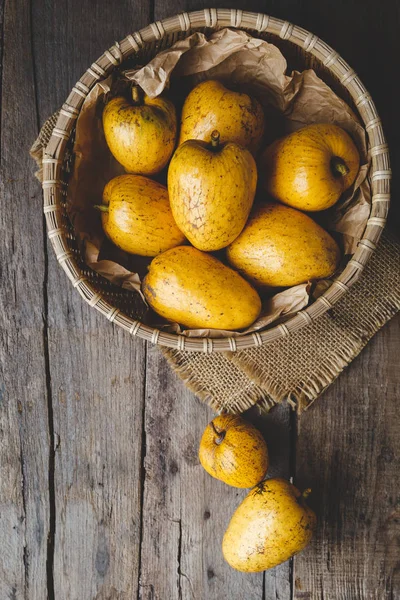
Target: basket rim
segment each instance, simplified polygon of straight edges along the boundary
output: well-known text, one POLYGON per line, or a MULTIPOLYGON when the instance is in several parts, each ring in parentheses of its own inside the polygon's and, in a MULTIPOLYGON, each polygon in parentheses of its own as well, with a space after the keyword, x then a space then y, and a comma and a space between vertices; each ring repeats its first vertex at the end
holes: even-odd
POLYGON ((236 351, 266 344, 285 337, 309 324, 330 309, 348 290, 356 282, 376 247, 386 222, 390 201, 390 183, 391 175, 389 153, 380 118, 371 96, 355 72, 337 52, 314 34, 289 22, 265 14, 232 9, 209 8, 198 11, 186 12, 155 22, 140 30, 129 35, 104 52, 86 71, 72 89, 61 109, 54 129, 43 156, 43 182, 44 210, 48 233, 58 261, 74 286, 86 302, 132 335, 174 349, 206 352, 225 351, 236 351), (159 41, 168 34, 195 30, 202 27, 213 29, 228 27, 272 34, 297 45, 304 51, 316 57, 339 81, 351 96, 364 124, 370 145, 369 151, 372 159, 370 174, 372 195, 370 215, 362 237, 355 252, 340 275, 336 277, 324 294, 285 322, 265 330, 236 337, 194 338, 166 332, 146 325, 128 316, 110 303, 87 281, 70 252, 60 216, 61 190, 61 168, 67 144, 85 98, 95 84, 110 74, 114 68, 148 44, 159 41))

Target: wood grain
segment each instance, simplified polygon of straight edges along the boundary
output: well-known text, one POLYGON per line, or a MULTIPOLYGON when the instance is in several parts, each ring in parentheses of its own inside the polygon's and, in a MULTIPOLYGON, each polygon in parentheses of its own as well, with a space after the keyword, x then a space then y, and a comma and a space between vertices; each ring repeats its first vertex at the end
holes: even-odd
POLYGON ((122 332, 102 327, 101 317, 85 306, 74 306, 74 300, 69 296, 50 318, 49 325, 50 349, 57 349, 57 355, 64 360, 51 360, 51 374, 53 387, 54 429, 58 445, 55 460, 56 517, 54 567, 55 598, 77 600, 84 598, 114 598, 129 600, 136 596, 138 577, 138 546, 141 524, 141 443, 145 358, 145 349, 142 343, 135 344, 122 332))
MULTIPOLYGON (((49 315, 48 329, 54 434, 56 449, 54 460, 54 597, 58 600, 131 600, 136 597, 139 573, 139 546, 141 523, 141 493, 142 425, 146 354, 144 343, 131 339, 122 331, 118 331, 82 301, 70 285, 49 247, 49 276, 48 281, 49 315)), ((112 3, 100 2, 94 4, 86 0, 78 3, 36 1, 33 6, 34 47, 41 122, 59 106, 82 73, 104 50, 130 30, 144 26, 149 20, 149 6, 126 1, 118 3, 118 11, 112 3)))
MULTIPOLYGON (((37 105, 40 123, 60 105, 79 76, 112 42, 158 18, 214 4, 179 0, 168 4, 161 2, 68 0, 0 2, 0 28, 5 32, 0 51, 1 92, 0 243, 1 287, 0 340, 0 599, 117 600, 145 599, 248 600, 393 600, 400 591, 395 562, 399 535, 395 460, 399 453, 396 401, 399 395, 398 352, 400 345, 399 318, 385 327, 331 388, 297 423, 286 405, 261 418, 255 410, 248 416, 262 428, 271 452, 271 475, 295 476, 300 487, 311 484, 314 490, 311 503, 319 515, 319 528, 314 543, 294 560, 264 574, 246 575, 234 571, 222 561, 221 538, 232 513, 244 494, 210 478, 197 463, 197 444, 212 413, 181 385, 156 349, 150 346, 147 358, 144 344, 118 331, 80 300, 44 243, 40 186, 32 179, 33 165, 26 153, 38 130, 37 105)), ((399 166, 397 105, 391 57, 400 51, 399 14, 393 0, 376 3, 339 0, 334 10, 317 1, 272 0, 267 9, 259 0, 250 0, 245 9, 265 11, 310 29, 336 48, 358 72, 377 102, 391 147, 394 170, 399 166)), ((245 8, 238 3, 222 0, 213 6, 245 8)), ((398 222, 399 209, 393 209, 392 224, 398 222)))
MULTIPOLYGON (((275 407, 269 414, 262 413, 255 407, 246 413, 246 417, 261 430, 268 445, 270 464, 267 477, 282 477, 288 479, 294 474, 294 457, 293 453, 296 433, 296 415, 286 403, 275 407)), ((263 600, 285 600, 291 598, 293 561, 291 560, 279 566, 263 573, 263 600)))
POLYGON ((298 422, 297 460, 296 480, 300 487, 312 486, 313 493, 310 503, 316 510, 319 520, 316 538, 306 551, 295 557, 295 599, 342 600, 353 598, 360 600, 395 600, 400 590, 400 582, 398 566, 398 546, 400 542, 398 484, 400 445, 400 430, 398 418, 398 402, 400 386, 398 355, 400 344, 400 318, 397 317, 376 336, 350 367, 324 395, 298 422))
POLYGON ((261 600, 263 596, 263 574, 246 575, 232 570, 223 560, 221 546, 223 535, 232 514, 247 492, 232 488, 212 478, 202 469, 198 459, 198 446, 201 435, 212 416, 211 410, 197 401, 182 385, 171 371, 161 354, 155 347, 148 351, 145 414, 145 479, 143 511, 143 536, 141 554, 140 598, 159 600, 216 598, 223 600, 246 598, 250 600, 261 600))
POLYGON ((47 395, 45 329, 46 309, 43 288, 46 272, 43 244, 44 237, 40 190, 33 180, 33 165, 27 151, 37 132, 37 118, 32 68, 29 2, 22 0, 17 3, 0 3, 0 20, 4 26, 1 97, 0 193, 1 200, 0 223, 1 306, 0 317, 0 593, 1 599, 46 598, 46 579, 47 539, 49 528, 48 465, 49 455, 49 442, 47 422, 47 395))

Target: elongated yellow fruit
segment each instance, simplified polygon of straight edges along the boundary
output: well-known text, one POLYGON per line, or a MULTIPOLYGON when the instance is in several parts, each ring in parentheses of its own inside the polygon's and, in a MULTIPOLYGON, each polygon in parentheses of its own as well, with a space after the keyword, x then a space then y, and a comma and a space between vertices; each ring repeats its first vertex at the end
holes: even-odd
POLYGON ((148 303, 159 315, 171 321, 177 322, 189 328, 206 328, 236 330, 247 327, 257 319, 261 309, 261 301, 255 289, 237 273, 212 256, 189 246, 179 246, 159 255, 151 262, 148 273, 144 279, 142 289, 148 303))
POLYGON ((242 233, 227 249, 227 257, 230 264, 237 269, 256 286, 284 287, 296 285, 307 281, 331 276, 338 266, 340 255, 338 246, 332 237, 321 227, 307 215, 302 212, 277 203, 268 203, 255 209, 242 233))

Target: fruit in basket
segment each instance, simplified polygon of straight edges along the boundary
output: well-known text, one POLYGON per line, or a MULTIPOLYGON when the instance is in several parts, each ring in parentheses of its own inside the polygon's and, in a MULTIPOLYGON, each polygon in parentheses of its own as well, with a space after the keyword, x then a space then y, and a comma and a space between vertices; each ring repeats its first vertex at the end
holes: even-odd
POLYGON ((312 280, 331 276, 339 265, 340 253, 338 245, 328 233, 307 215, 295 209, 273 202, 256 207, 251 215, 244 230, 227 249, 227 258, 230 264, 240 272, 256 286, 281 287, 292 286, 312 280))
POLYGON ((233 330, 245 328, 255 321, 261 311, 261 301, 255 289, 237 273, 213 257, 190 246, 179 246, 159 255, 151 262, 148 273, 144 279, 142 289, 148 303, 160 316, 190 328, 208 328, 233 330))
POLYGON ((264 115, 262 107, 258 101, 244 93, 240 93, 229 90, 220 82, 213 80, 208 80, 197 85, 189 94, 184 103, 182 111, 179 143, 194 139, 208 142, 212 133, 216 129, 220 132, 221 142, 233 141, 247 148, 254 154, 258 149, 264 132, 264 115))
POLYGON ((150 179, 139 175, 125 174, 112 179, 105 187, 103 193, 103 204, 97 207, 101 212, 102 223, 105 234, 116 246, 129 253, 144 256, 153 256, 179 245, 185 242, 185 238, 177 226, 173 218, 169 202, 167 189, 162 185, 150 179))
POLYGON ((260 167, 264 174, 264 187, 274 198, 288 205, 301 210, 310 211, 319 211, 327 209, 336 203, 344 191, 348 189, 354 182, 358 173, 360 160, 358 151, 350 135, 339 126, 328 124, 317 124, 308 126, 272 143, 264 152, 260 160, 260 167))
POLYGON ((259 430, 250 423, 238 415, 223 414, 213 419, 206 428, 200 441, 199 454, 200 463, 210 475, 232 486, 240 488, 250 488, 260 482, 266 474, 269 464, 267 445, 259 430))
POLYGON ((177 133, 177 124, 175 107, 172 102, 162 95, 154 98, 143 95, 137 86, 133 86, 130 99, 119 96, 112 99, 106 104, 103 113, 103 126, 106 141, 111 152, 117 161, 129 172, 145 175, 152 175, 157 173, 165 167, 173 152, 175 145, 177 133))
POLYGON ((224 248, 237 237, 245 225, 253 203, 257 181, 257 171, 255 162, 250 152, 234 142, 220 143, 219 133, 214 131, 209 142, 191 140, 187 141, 177 148, 170 163, 168 174, 168 188, 172 211, 177 225, 195 247, 204 251, 214 251, 224 248))
POLYGON ((302 495, 294 485, 283 479, 277 478, 263 481, 253 488, 236 510, 231 519, 223 539, 222 549, 225 560, 235 569, 245 572, 258 572, 272 568, 285 561, 303 549, 311 540, 316 524, 316 515, 307 505, 305 501, 311 490, 305 490, 302 495))

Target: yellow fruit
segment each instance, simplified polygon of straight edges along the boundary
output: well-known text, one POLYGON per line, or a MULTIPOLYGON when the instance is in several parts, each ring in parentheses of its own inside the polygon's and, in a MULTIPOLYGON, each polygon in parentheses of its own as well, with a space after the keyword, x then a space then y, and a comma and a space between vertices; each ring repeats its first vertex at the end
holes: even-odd
POLYGON ((98 207, 101 211, 103 228, 106 235, 116 246, 129 253, 144 256, 154 256, 184 242, 185 238, 174 221, 170 207, 167 189, 159 183, 139 175, 125 174, 112 179, 105 187, 103 193, 103 200, 104 204, 98 207))
POLYGON ((264 151, 260 161, 260 168, 264 173, 264 187, 273 197, 290 206, 307 211, 319 211, 327 209, 336 203, 344 191, 352 185, 356 178, 359 168, 359 153, 354 143, 348 134, 341 128, 335 125, 325 124, 319 124, 306 127, 283 138, 276 141, 264 151))
POLYGON ((255 321, 261 311, 261 301, 256 291, 240 275, 223 264, 214 257, 188 246, 179 246, 158 256, 151 262, 148 273, 144 279, 142 289, 148 304, 161 316, 190 328, 208 328, 233 330, 245 328, 255 321))
POLYGON ((257 428, 239 416, 225 414, 217 417, 206 427, 200 442, 199 455, 200 462, 204 469, 212 476, 232 486, 240 488, 250 488, 260 482, 264 477, 267 471, 269 463, 267 446, 263 437, 257 428))
POLYGON ((235 569, 245 572, 259 572, 275 567, 288 559, 303 549, 311 540, 316 524, 316 517, 314 512, 306 505, 305 500, 311 490, 306 490, 302 495, 297 488, 287 481, 278 478, 263 481, 250 491, 233 515, 223 539, 222 549, 225 560, 235 569))
POLYGON ((137 87, 132 87, 132 100, 122 97, 116 97, 109 101, 103 110, 103 126, 106 141, 111 152, 118 162, 129 172, 146 175, 152 175, 157 173, 165 167, 173 152, 175 145, 177 132, 176 113, 174 105, 169 100, 162 96, 151 98, 145 95, 142 101, 137 87))
POLYGON ((277 203, 268 203, 257 208, 251 215, 245 228, 241 234, 227 249, 227 257, 230 264, 237 269, 256 286, 283 287, 292 286, 312 280, 331 276, 337 268, 340 257, 340 251, 334 239, 307 215, 299 211, 277 203))
POLYGON ((249 151, 233 142, 220 145, 218 132, 213 132, 211 146, 201 141, 188 141, 178 147, 171 161, 168 172, 168 187, 172 211, 177 225, 195 247, 204 251, 214 251, 223 248, 233 241, 243 229, 251 209, 256 189, 257 173, 255 162, 249 151))
POLYGON ((249 149, 252 153, 256 152, 260 144, 264 131, 264 111, 258 101, 246 94, 228 90, 219 81, 209 80, 198 84, 190 93, 186 99, 182 109, 181 126, 179 143, 194 139, 209 142, 212 131, 216 129, 220 132, 221 142, 233 141, 249 149))

